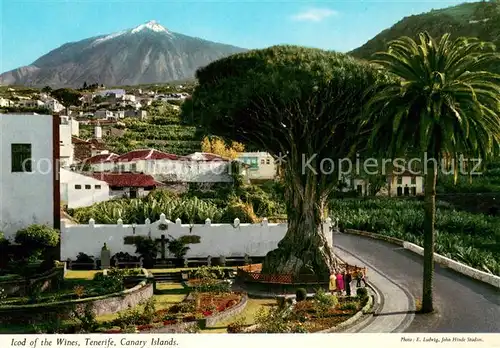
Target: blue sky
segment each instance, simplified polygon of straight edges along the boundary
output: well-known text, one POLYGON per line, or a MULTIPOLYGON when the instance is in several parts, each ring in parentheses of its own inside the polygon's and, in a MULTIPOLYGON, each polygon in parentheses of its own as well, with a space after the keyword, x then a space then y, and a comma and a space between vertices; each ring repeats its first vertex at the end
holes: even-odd
POLYGON ((0 71, 4 72, 31 63, 39 57, 65 43, 135 27, 150 20, 155 20, 168 29, 172 31, 247 48, 261 48, 277 44, 296 44, 346 52, 361 45, 381 31, 406 16, 461 3, 464 1, 327 1, 318 2, 308 1, 175 1, 145 0, 141 2, 112 0, 46 1, 1 0, 1 16, 0 71))

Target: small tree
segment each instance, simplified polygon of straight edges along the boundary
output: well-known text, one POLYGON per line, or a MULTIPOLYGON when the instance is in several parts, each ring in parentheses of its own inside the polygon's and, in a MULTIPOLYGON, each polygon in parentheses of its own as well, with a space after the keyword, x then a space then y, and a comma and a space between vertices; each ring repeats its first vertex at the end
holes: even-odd
POLYGON ((49 226, 35 224, 20 230, 16 233, 15 242, 22 245, 28 256, 39 259, 44 253, 46 249, 56 247, 58 244, 60 239, 59 232, 49 226))

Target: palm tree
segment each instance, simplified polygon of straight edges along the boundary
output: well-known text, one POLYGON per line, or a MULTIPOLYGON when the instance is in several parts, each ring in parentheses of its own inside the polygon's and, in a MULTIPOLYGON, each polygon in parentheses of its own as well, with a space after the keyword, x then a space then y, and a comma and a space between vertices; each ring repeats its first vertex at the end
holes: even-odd
POLYGON ((433 294, 435 224, 435 201, 438 164, 444 155, 452 157, 456 160, 460 155, 478 157, 483 159, 498 152, 500 141, 500 76, 490 72, 490 67, 500 62, 494 46, 472 38, 458 38, 452 41, 449 34, 445 34, 438 42, 425 32, 418 35, 417 42, 407 36, 390 42, 388 51, 377 53, 373 62, 387 71, 390 77, 380 88, 367 104, 362 125, 371 131, 370 145, 392 156, 416 152, 429 159, 424 165, 425 185, 424 259, 423 278, 422 312, 426 313, 434 311, 433 294))

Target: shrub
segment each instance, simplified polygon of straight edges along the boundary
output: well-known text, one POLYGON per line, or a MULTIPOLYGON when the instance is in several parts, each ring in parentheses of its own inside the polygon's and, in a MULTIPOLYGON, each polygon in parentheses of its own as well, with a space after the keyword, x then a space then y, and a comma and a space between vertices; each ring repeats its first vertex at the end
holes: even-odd
POLYGON ((59 242, 60 237, 58 231, 50 227, 43 225, 38 225, 36 224, 20 230, 16 233, 15 240, 16 243, 20 244, 27 249, 27 251, 33 255, 40 257, 44 250, 48 248, 57 246, 59 242))
POLYGON ((155 318, 156 310, 156 302, 154 298, 151 298, 147 300, 143 309, 143 317, 144 319, 148 324, 153 322, 155 318))
POLYGON ((338 300, 336 296, 327 294, 324 290, 320 288, 316 292, 314 299, 321 307, 325 307, 330 308, 335 306, 338 304, 338 300))
POLYGON ((222 222, 233 223, 237 217, 241 223, 257 223, 258 219, 256 215, 253 210, 253 208, 250 204, 239 201, 234 201, 229 204, 226 208, 223 215, 222 222))
POLYGON ((179 239, 175 239, 171 235, 168 243, 168 247, 169 252, 173 254, 177 259, 183 259, 186 254, 189 251, 190 247, 189 247, 179 239))
POLYGON ((306 300, 307 296, 307 292, 306 289, 302 288, 300 288, 296 290, 296 301, 298 302, 306 300))
POLYGON ((80 321, 81 328, 83 332, 90 333, 92 333, 96 331, 99 326, 99 324, 97 321, 95 313, 93 311, 91 303, 84 306, 83 314, 76 310, 74 311, 73 312, 74 317, 80 321))
POLYGON ((340 305, 340 309, 343 310, 355 310, 359 307, 358 306, 355 302, 347 302, 340 305))
POLYGON ((76 260, 76 262, 81 263, 92 263, 94 262, 94 258, 93 257, 86 254, 82 252, 81 252, 77 255, 76 260))
POLYGON ((239 333, 243 332, 245 325, 245 321, 244 317, 238 317, 234 322, 230 323, 227 327, 227 332, 230 333, 239 333))
POLYGON ((356 293, 359 298, 362 299, 366 298, 368 296, 368 292, 367 288, 363 287, 364 288, 357 288, 356 293))

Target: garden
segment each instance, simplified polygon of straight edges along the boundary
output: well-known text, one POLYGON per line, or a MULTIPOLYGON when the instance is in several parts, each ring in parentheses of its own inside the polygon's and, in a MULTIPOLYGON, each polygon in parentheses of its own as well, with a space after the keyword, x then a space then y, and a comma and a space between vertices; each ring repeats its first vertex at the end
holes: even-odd
POLYGON ((297 289, 295 300, 283 297, 277 297, 276 304, 268 308, 262 307, 257 313, 255 319, 255 324, 250 326, 244 325, 242 318, 230 324, 226 330, 230 333, 239 333, 243 332, 254 333, 313 333, 330 331, 334 331, 337 326, 351 318, 366 306, 370 307, 369 300, 369 296, 366 288, 359 288, 356 296, 348 297, 339 297, 326 293, 323 289, 318 289, 313 298, 307 298, 305 288, 297 289))

